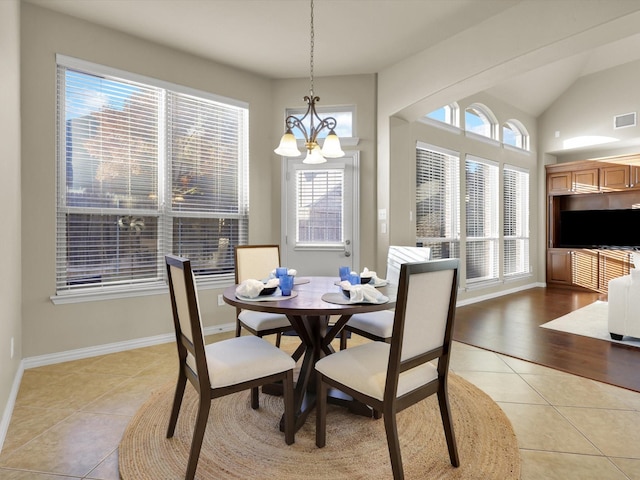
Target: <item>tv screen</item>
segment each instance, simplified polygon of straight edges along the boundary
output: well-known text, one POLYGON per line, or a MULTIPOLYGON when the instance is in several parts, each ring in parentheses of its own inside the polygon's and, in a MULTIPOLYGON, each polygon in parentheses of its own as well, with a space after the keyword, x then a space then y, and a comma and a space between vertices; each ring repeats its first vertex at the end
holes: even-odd
POLYGON ((568 210, 560 212, 559 239, 559 246, 564 248, 629 247, 635 247, 640 246, 640 209, 621 209, 617 210, 568 210))

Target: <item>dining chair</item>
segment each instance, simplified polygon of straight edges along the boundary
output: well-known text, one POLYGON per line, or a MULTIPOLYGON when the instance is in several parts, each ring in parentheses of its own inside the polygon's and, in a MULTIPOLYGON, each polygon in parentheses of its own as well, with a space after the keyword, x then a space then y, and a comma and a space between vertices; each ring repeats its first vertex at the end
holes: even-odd
POLYGON ((195 475, 211 405, 213 399, 244 390, 251 389, 251 408, 259 409, 259 398, 258 387, 267 383, 283 381, 285 443, 291 445, 295 439, 293 378, 294 360, 284 352, 263 339, 253 336, 237 337, 206 345, 204 341, 197 291, 189 259, 167 254, 165 258, 169 284, 179 363, 179 373, 166 438, 173 437, 186 386, 187 379, 199 394, 199 403, 185 478, 191 480, 195 475))
MULTIPOLYGON (((260 280, 268 278, 273 270, 280 266, 280 251, 278 245, 240 245, 235 247, 235 283, 238 284, 249 279, 256 279, 260 280)), ((240 337, 242 328, 259 337, 276 333, 275 345, 279 347, 282 333, 293 330, 290 322, 285 315, 237 309, 236 314, 236 337, 240 337)))
POLYGON ((399 480, 404 478, 396 418, 395 414, 435 393, 437 397, 451 464, 456 467, 460 466, 448 397, 447 384, 458 283, 458 259, 447 259, 427 262, 402 264, 401 269, 391 343, 370 342, 328 355, 317 362, 316 446, 325 447, 327 418, 327 387, 333 387, 372 407, 374 411, 382 412, 394 480, 399 480))
MULTIPOLYGON (((389 342, 392 334, 394 314, 394 310, 381 310, 383 311, 352 315, 341 332, 340 343, 340 349, 346 348, 347 344, 348 332, 356 334, 375 341, 380 341, 389 342)), ((430 247, 390 246, 388 250, 386 278, 387 282, 392 285, 398 285, 400 272, 400 267, 403 263, 428 261, 430 258, 430 247)))

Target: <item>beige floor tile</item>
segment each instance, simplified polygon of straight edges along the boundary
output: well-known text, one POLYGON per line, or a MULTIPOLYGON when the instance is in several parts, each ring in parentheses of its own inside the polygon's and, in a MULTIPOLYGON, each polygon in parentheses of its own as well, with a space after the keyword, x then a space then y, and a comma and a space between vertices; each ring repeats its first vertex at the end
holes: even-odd
POLYGON ((640 409, 640 395, 635 392, 605 384, 588 379, 571 375, 565 377, 560 381, 552 376, 523 374, 524 380, 539 392, 550 403, 555 405, 603 408, 636 409, 640 409))
POLYGON ((83 476, 89 473, 117 447, 130 417, 111 415, 100 415, 88 413, 76 413, 64 421, 59 423, 8 456, 0 463, 0 467, 49 472, 62 475, 83 476))
POLYGON ((139 373, 144 369, 162 359, 164 355, 145 348, 121 352, 103 356, 97 361, 85 366, 81 371, 83 373, 133 376, 139 373))
POLYGON ((489 395, 494 401, 499 402, 527 403, 532 404, 547 404, 547 402, 517 374, 513 373, 482 372, 466 371, 456 371, 456 373, 472 383, 489 395))
POLYGON ((127 380, 107 392, 92 402, 83 407, 82 411, 87 412, 133 416, 140 407, 149 397, 151 393, 167 383, 168 378, 148 375, 142 375, 127 380))
POLYGON ((92 471, 86 476, 86 480, 120 480, 118 460, 118 450, 116 449, 92 471))
POLYGON ((75 480, 81 477, 62 476, 43 473, 32 472, 24 471, 19 471, 0 468, 0 479, 5 480, 75 480))
POLYGON ((460 349, 458 350, 453 350, 450 361, 450 367, 454 372, 461 371, 473 371, 496 372, 512 373, 514 371, 493 352, 478 350, 470 350, 460 349))
POLYGON ((610 410, 591 408, 567 407, 557 407, 559 412, 564 416, 594 444, 604 455, 611 456, 640 459, 640 420, 640 413, 626 410, 610 410))
POLYGON ((636 459, 616 458, 615 457, 610 460, 615 464, 628 476, 630 480, 640 480, 640 460, 636 459))
POLYGON ((498 355, 511 369, 517 373, 524 373, 543 375, 566 376, 571 376, 570 374, 554 369, 540 365, 504 355, 499 355, 498 355))
POLYGON ((522 464, 521 469, 521 480, 627 480, 626 476, 606 457, 563 453, 522 450, 521 455, 522 464))
POLYGON ((507 415, 513 426, 520 449, 551 451, 592 455, 602 455, 599 451, 552 406, 546 405, 536 405, 498 402, 500 406, 507 415))
POLYGON ((41 378, 37 378, 35 384, 29 379, 21 386, 17 398, 18 405, 45 408, 68 408, 79 409, 126 381, 128 377, 79 373, 77 374, 67 374, 62 378, 52 378, 49 383, 43 384, 41 378))
POLYGON ((45 431, 73 414, 75 410, 69 409, 47 409, 16 406, 13 411, 6 437, 0 456, 0 461, 8 455, 45 431))

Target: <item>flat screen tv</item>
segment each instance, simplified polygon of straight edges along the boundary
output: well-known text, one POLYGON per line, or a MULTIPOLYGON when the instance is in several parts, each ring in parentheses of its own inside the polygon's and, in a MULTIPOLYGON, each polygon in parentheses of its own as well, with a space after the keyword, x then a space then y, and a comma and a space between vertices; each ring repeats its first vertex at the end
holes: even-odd
POLYGON ((640 246, 640 209, 616 209, 612 210, 566 210, 560 212, 559 237, 559 247, 568 248, 613 248, 636 247, 640 246))

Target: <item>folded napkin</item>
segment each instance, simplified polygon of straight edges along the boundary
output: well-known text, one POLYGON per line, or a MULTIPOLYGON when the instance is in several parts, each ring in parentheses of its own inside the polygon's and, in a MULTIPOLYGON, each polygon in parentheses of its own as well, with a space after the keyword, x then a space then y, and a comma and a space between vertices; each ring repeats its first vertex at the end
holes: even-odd
POLYGON ((378 278, 378 277, 375 271, 370 271, 366 266, 360 275, 361 278, 365 278, 369 277, 372 279, 370 283, 370 284, 377 285, 381 285, 386 283, 386 280, 378 278))
POLYGON ((236 289, 236 295, 238 295, 247 298, 257 298, 260 294, 265 285, 262 281, 253 279, 249 279, 242 282, 236 289))
MULTIPOLYGON (((294 276, 294 278, 297 274, 297 270, 293 269, 288 269, 288 275, 294 276)), ((276 278, 276 271, 275 269, 270 272, 269 279, 273 279, 276 278)))
POLYGON ((346 281, 340 282, 340 287, 344 290, 349 292, 351 303, 383 303, 389 300, 388 298, 371 285, 366 284, 360 285, 353 285, 346 281))

